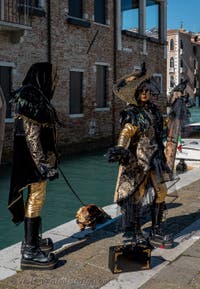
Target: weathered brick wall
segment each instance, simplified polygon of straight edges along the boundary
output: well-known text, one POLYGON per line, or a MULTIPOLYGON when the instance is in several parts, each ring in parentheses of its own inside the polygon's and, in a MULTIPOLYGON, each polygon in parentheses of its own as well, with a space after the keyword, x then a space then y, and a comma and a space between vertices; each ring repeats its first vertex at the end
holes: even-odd
MULTIPOLYGON (((40 61, 47 61, 47 32, 46 17, 33 17, 32 22, 32 29, 26 30, 23 36, 19 39, 19 33, 6 31, 1 31, 0 36, 0 63, 7 64, 12 66, 12 89, 17 89, 20 85, 25 76, 28 69, 32 63, 40 61)), ((13 122, 8 121, 10 122, 6 122, 5 135, 4 147, 3 154, 3 162, 11 159, 13 143, 13 122)))
MULTIPOLYGON (((67 22, 66 15, 68 11, 68 1, 59 1, 53 0, 51 3, 51 49, 52 63, 57 65, 59 79, 53 102, 64 127, 58 127, 58 143, 59 149, 63 154, 68 153, 92 149, 100 147, 107 147, 111 145, 115 135, 119 133, 119 113, 125 104, 119 99, 113 97, 112 88, 114 80, 114 64, 113 1, 107 1, 106 25, 99 24, 94 22, 94 1, 90 0, 84 2, 84 17, 91 22, 91 26, 87 28, 70 24, 67 22), (69 115, 69 77, 71 69, 81 69, 83 72, 83 116, 74 118, 69 115), (108 97, 109 107, 107 110, 99 111, 95 110, 96 78, 96 63, 102 63, 108 65, 109 74, 108 81, 108 97), (89 47, 93 40, 93 44, 89 47)), ((8 33, 0 34, 0 61, 5 61, 14 63, 15 67, 13 71, 13 89, 19 86, 31 64, 38 61, 47 61, 47 17, 34 17, 32 23, 32 30, 27 30, 21 41, 15 44, 11 43, 8 33)), ((165 77, 164 73, 166 64, 163 58, 164 48, 159 44, 151 41, 147 41, 147 49, 148 55, 140 55, 144 40, 123 35, 122 45, 125 50, 117 51, 117 78, 132 71, 134 65, 139 65, 144 61, 151 67, 153 72, 162 73, 163 77, 163 88, 165 88, 165 77), (129 48, 132 52, 127 52, 125 48, 129 48)), ((13 123, 6 124, 6 136, 5 143, 6 159, 12 152, 12 134, 13 123)), ((165 97, 165 91, 163 91, 163 95, 158 101, 163 108, 165 97)))
MULTIPOLYGON (((59 7, 59 11, 53 14, 52 27, 52 62, 58 63, 59 82, 55 94, 54 102, 56 106, 59 116, 66 127, 58 129, 59 145, 63 151, 70 152, 73 144, 77 148, 79 143, 83 150, 83 143, 94 143, 95 140, 98 145, 106 144, 105 139, 111 139, 112 129, 112 115, 111 108, 107 111, 95 111, 96 79, 96 63, 103 63, 107 65, 109 70, 108 89, 108 101, 110 104, 112 96, 113 74, 113 26, 99 24, 94 22, 94 1, 84 1, 84 15, 91 22, 91 26, 88 28, 77 26, 67 23, 63 10, 69 8, 63 2, 59 7), (83 70, 83 116, 74 118, 69 116, 69 79, 70 69, 79 69, 83 70), (56 30, 59 26, 59 32, 56 30), (91 44, 94 39, 93 45, 91 44), (96 37, 94 41, 95 34, 96 37)), ((107 10, 107 23, 113 23, 112 3, 110 1, 107 10)))

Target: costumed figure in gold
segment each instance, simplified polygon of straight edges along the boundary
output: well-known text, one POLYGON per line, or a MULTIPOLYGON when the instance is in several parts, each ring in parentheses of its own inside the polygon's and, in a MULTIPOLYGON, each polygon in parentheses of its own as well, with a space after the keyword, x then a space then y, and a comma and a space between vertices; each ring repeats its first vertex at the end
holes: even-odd
POLYGON ((41 220, 40 213, 45 201, 47 180, 52 180, 58 177, 57 165, 55 127, 57 120, 56 111, 49 101, 52 99, 56 83, 57 75, 55 67, 47 62, 33 64, 30 68, 22 84, 22 87, 13 93, 13 102, 15 106, 14 146, 13 153, 12 171, 8 207, 12 215, 12 219, 15 224, 19 224, 24 220, 24 230, 25 234, 21 249, 22 258, 21 259, 21 269, 53 269, 56 265, 57 261, 54 255, 50 252, 53 248, 53 241, 49 238, 42 239, 39 233, 40 232, 41 220), (28 192, 25 204, 23 198, 23 191, 26 187, 28 192))
POLYGON ((115 194, 114 201, 118 203, 122 211, 124 235, 125 238, 131 238, 136 244, 148 242, 141 229, 140 216, 142 203, 145 196, 151 191, 153 200, 151 207, 152 224, 150 236, 150 241, 152 245, 157 246, 168 247, 172 246, 173 241, 171 236, 165 235, 161 227, 164 210, 166 209, 165 200, 167 193, 167 189, 165 183, 170 177, 170 171, 167 165, 164 152, 163 137, 163 119, 159 110, 155 104, 150 101, 151 95, 155 95, 160 93, 156 82, 151 73, 147 73, 144 65, 141 72, 135 73, 122 78, 113 88, 115 94, 128 104, 126 108, 121 112, 120 117, 121 131, 119 137, 117 146, 113 147, 108 150, 108 162, 119 162, 120 165, 115 194))

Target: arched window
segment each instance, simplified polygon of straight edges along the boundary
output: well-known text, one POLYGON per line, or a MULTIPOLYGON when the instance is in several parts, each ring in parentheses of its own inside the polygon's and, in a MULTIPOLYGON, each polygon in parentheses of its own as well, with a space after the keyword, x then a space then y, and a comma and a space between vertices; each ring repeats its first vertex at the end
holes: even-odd
POLYGON ((170 77, 170 88, 173 88, 174 86, 174 76, 172 74, 170 77))
POLYGON ((174 50, 174 40, 172 38, 170 41, 170 50, 174 50))
POLYGON ((170 67, 173 68, 174 66, 174 58, 172 56, 170 59, 170 67))
POLYGON ((181 58, 180 63, 180 68, 183 68, 183 60, 181 58))

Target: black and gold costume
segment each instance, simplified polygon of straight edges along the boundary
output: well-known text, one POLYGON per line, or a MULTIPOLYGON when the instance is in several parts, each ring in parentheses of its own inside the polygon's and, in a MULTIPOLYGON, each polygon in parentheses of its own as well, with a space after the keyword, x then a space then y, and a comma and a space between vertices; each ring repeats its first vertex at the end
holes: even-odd
POLYGON ((0 85, 0 165, 1 163, 1 159, 3 147, 4 137, 5 124, 6 110, 6 102, 3 91, 0 85))
MULTIPOLYGON (((149 101, 145 102, 141 102, 139 95, 140 90, 146 89, 152 93, 156 90, 155 82, 153 78, 142 73, 139 75, 135 75, 126 77, 119 82, 114 88, 114 93, 124 100, 130 102, 127 106, 121 113, 120 117, 121 131, 119 137, 117 146, 108 150, 108 158, 110 162, 119 161, 120 165, 114 201, 118 203, 122 210, 124 221, 124 230, 132 233, 136 242, 143 242, 144 238, 141 231, 140 220, 140 215, 142 200, 147 193, 149 188, 153 188, 155 196, 152 206, 152 235, 162 235, 160 226, 162 221, 163 213, 165 206, 165 199, 167 192, 165 181, 170 179, 170 172, 166 162, 164 151, 163 138, 163 119, 159 110, 156 105, 149 101)), ((161 241, 166 240, 166 236, 162 236, 161 241)))
POLYGON ((13 222, 18 224, 24 220, 25 230, 25 240, 22 247, 22 259, 21 263, 22 269, 27 269, 31 267, 47 268, 52 269, 55 265, 55 260, 51 257, 46 257, 39 247, 44 245, 44 249, 48 247, 52 248, 52 240, 48 238, 44 239, 39 239, 39 230, 41 221, 40 212, 44 204, 46 193, 46 183, 47 179, 53 180, 58 177, 57 168, 56 143, 55 124, 57 120, 57 116, 55 110, 50 102, 53 95, 56 72, 51 64, 47 63, 36 63, 31 66, 22 84, 22 87, 15 92, 13 98, 16 108, 13 159, 8 207, 13 217, 13 222), (26 187, 29 190, 25 204, 23 198, 23 191, 26 187))

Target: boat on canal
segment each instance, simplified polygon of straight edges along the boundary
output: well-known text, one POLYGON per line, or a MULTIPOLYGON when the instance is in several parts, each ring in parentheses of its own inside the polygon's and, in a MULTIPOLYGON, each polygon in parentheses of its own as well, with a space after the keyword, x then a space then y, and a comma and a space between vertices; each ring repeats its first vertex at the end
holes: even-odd
POLYGON ((194 122, 196 123, 191 123, 186 125, 184 129, 189 138, 182 138, 179 142, 177 149, 176 156, 176 163, 177 163, 181 160, 185 160, 186 164, 192 167, 200 167, 200 122, 194 122))

